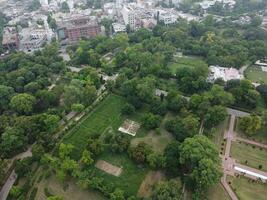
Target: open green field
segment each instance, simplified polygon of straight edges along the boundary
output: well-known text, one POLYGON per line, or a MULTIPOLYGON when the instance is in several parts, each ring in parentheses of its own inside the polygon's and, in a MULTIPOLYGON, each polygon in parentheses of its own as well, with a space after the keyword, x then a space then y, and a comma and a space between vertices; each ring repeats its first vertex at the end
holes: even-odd
POLYGON ((251 145, 243 143, 235 142, 232 143, 231 151, 231 155, 238 163, 245 164, 246 159, 248 162, 248 166, 258 169, 259 165, 262 165, 262 170, 267 171, 267 150, 265 149, 260 150, 260 148, 255 146, 254 145, 254 149, 252 145, 251 145))
POLYGON ((111 152, 105 152, 98 158, 104 160, 116 166, 124 168, 120 176, 118 177, 111 175, 108 174, 96 168, 95 169, 95 176, 104 178, 104 182, 110 185, 120 188, 125 191, 126 194, 131 195, 136 195, 138 191, 140 186, 146 175, 149 170, 144 167, 139 166, 133 161, 125 154, 115 154, 111 152))
POLYGON ((175 61, 171 62, 168 66, 170 70, 173 74, 176 74, 177 69, 180 67, 196 67, 202 65, 206 65, 206 64, 201 58, 197 57, 179 57, 181 58, 176 58, 175 61))
POLYGON ((86 200, 90 199, 95 200, 105 200, 105 199, 100 193, 93 191, 82 189, 73 182, 72 181, 68 181, 68 185, 65 189, 63 185, 59 180, 57 180, 55 175, 53 175, 46 179, 44 179, 39 183, 38 184, 38 188, 35 200, 46 200, 47 198, 44 191, 46 187, 52 195, 57 195, 61 197, 65 200, 72 200, 77 199, 82 200, 86 200))
POLYGON ((160 134, 158 134, 153 130, 152 130, 147 134, 139 134, 134 138, 132 139, 131 144, 131 145, 135 146, 141 142, 144 142, 149 145, 152 146, 153 150, 159 152, 163 152, 166 146, 174 139, 172 135, 167 131, 165 130, 164 126, 166 121, 172 118, 172 114, 168 113, 167 113, 162 121, 160 128, 160 134))
POLYGON ((250 68, 249 66, 245 72, 245 75, 247 79, 251 80, 252 82, 263 83, 267 84, 267 72, 263 72, 260 67, 256 66, 251 66, 250 68))
POLYGON ((210 200, 230 200, 230 198, 227 193, 224 189, 222 185, 219 182, 218 184, 210 188, 209 189, 207 193, 207 199, 210 200))
POLYGON ((265 184, 259 183, 255 183, 249 182, 247 178, 241 176, 237 178, 228 176, 227 179, 227 180, 231 182, 231 186, 239 198, 241 200, 266 200, 267 194, 267 185, 265 184))
POLYGON ((87 139, 92 135, 97 134, 103 134, 109 129, 117 130, 123 121, 123 117, 122 117, 120 112, 122 106, 125 102, 123 98, 115 95, 110 95, 99 104, 93 112, 92 112, 63 139, 63 143, 69 143, 74 145, 75 149, 74 154, 75 158, 79 158, 81 154, 87 143, 87 139))
POLYGON ((263 127, 259 130, 258 130, 256 134, 250 137, 249 138, 246 134, 245 135, 241 129, 240 131, 239 125, 239 121, 240 121, 237 117, 236 121, 237 120, 235 131, 236 131, 239 137, 245 138, 252 139, 258 142, 262 143, 267 144, 267 127, 263 127))
POLYGON ((218 151, 222 154, 224 154, 226 142, 224 140, 224 132, 227 131, 229 123, 229 121, 230 117, 228 116, 225 120, 216 127, 215 128, 215 134, 210 137, 212 138, 210 138, 214 143, 218 149, 218 151))

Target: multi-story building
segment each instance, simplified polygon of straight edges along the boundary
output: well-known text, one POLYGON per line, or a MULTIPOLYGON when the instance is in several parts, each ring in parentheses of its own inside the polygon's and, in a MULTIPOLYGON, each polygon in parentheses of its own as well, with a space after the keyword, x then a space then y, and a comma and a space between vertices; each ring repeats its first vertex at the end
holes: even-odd
POLYGON ((76 16, 76 17, 60 20, 62 21, 57 22, 58 28, 57 32, 58 38, 59 40, 63 40, 67 39, 69 43, 73 43, 78 41, 82 39, 83 38, 92 38, 96 36, 101 33, 101 27, 96 19, 89 16, 76 16))
POLYGON ((18 34, 15 27, 8 27, 4 28, 3 32, 3 36, 2 45, 4 50, 7 51, 14 50, 19 48, 19 39, 18 34))
POLYGON ((113 23, 112 25, 113 31, 116 35, 116 33, 126 32, 126 26, 123 24, 118 23, 113 23))
POLYGON ((42 29, 28 28, 25 29, 24 28, 20 34, 20 50, 27 52, 31 52, 40 49, 47 41, 47 34, 46 30, 42 29))
POLYGON ((166 25, 173 24, 177 21, 178 17, 178 16, 168 12, 159 12, 159 20, 161 21, 166 25))
POLYGON ((133 7, 129 5, 124 5, 121 11, 121 13, 123 17, 124 22, 127 26, 128 24, 130 28, 130 30, 135 31, 137 27, 136 26, 136 15, 135 11, 133 7))

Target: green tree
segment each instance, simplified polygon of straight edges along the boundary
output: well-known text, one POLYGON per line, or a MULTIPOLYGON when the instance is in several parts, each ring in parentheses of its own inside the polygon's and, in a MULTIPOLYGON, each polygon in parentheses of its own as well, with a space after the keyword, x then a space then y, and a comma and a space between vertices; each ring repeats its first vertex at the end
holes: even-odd
POLYGON ((79 113, 83 111, 85 107, 83 106, 85 105, 79 104, 73 104, 71 107, 72 111, 78 112, 79 113))
POLYGON ((144 164, 147 160, 147 156, 152 153, 152 151, 151 146, 150 146, 147 144, 143 142, 139 143, 137 146, 133 147, 130 147, 129 149, 129 153, 130 157, 134 159, 137 163, 144 164))
POLYGON ((120 189, 116 188, 114 192, 110 194, 110 200, 125 200, 124 193, 124 191, 120 189))
POLYGON ((180 149, 180 163, 183 167, 184 173, 189 175, 185 177, 185 181, 188 186, 190 186, 193 191, 195 196, 200 195, 199 198, 203 198, 203 195, 209 187, 218 183, 222 175, 220 165, 220 160, 217 148, 208 138, 202 135, 197 135, 193 137, 185 139, 185 141, 181 144, 180 149))
POLYGON ((17 112, 21 114, 30 114, 33 110, 33 106, 35 105, 36 101, 35 97, 29 94, 23 93, 22 94, 18 94, 12 97, 10 104, 11 107, 17 112))
POLYGON ((176 141, 174 141, 167 145, 167 146, 164 151, 164 156, 166 161, 166 165, 167 173, 174 177, 179 175, 180 171, 180 143, 176 141))
POLYGON ((182 193, 180 184, 173 180, 169 180, 171 181, 160 182, 156 185, 153 191, 152 196, 152 200, 176 200, 181 198, 181 195, 182 193))
POLYGON ((259 130, 262 126, 262 120, 259 116, 255 115, 249 115, 251 116, 246 116, 241 118, 239 123, 240 127, 240 129, 246 133, 247 135, 251 136, 255 134, 256 134, 257 130, 259 130))
POLYGON ((7 109, 8 107, 9 102, 14 94, 14 89, 11 87, 6 86, 4 85, 0 85, 0 110, 7 109))
POLYGON ((161 120, 160 116, 152 114, 153 113, 149 113, 145 114, 142 118, 142 124, 144 127, 145 128, 149 130, 150 129, 154 129, 159 127, 161 120))
POLYGON ((227 112, 225 107, 221 106, 212 106, 214 107, 210 107, 204 117, 204 126, 208 127, 209 128, 217 126, 220 123, 225 120, 227 116, 227 112))
POLYGON ((209 159, 201 159, 198 164, 198 168, 195 168, 190 175, 190 177, 195 184, 196 184, 196 188, 198 188, 201 192, 205 191, 210 187, 218 183, 219 182, 222 175, 222 173, 219 165, 215 165, 213 161, 209 159))
POLYGON ((69 5, 68 4, 65 0, 61 5, 61 11, 64 13, 69 13, 70 11, 69 5))
POLYGON ((166 163, 165 162, 165 158, 162 154, 156 153, 152 153, 147 156, 147 161, 149 165, 152 169, 157 169, 164 168, 166 163))
POLYGON ((21 130, 14 128, 7 128, 5 132, 1 135, 1 144, 0 142, 1 153, 3 153, 3 155, 8 156, 13 155, 19 152, 20 152, 26 148, 27 140, 27 138, 26 138, 21 130))
POLYGON ((64 200, 63 197, 57 196, 51 196, 46 199, 48 200, 64 200))
POLYGON ((91 156, 91 154, 88 150, 84 150, 82 156, 81 160, 82 164, 84 164, 86 166, 90 166, 94 161, 91 156))
POLYGON ((103 152, 104 148, 103 146, 103 142, 98 138, 89 138, 87 144, 87 150, 91 152, 94 156, 96 156, 103 152))
POLYGON ((5 175, 7 165, 6 161, 0 158, 0 180, 3 180, 5 175))
POLYGON ((130 115, 134 113, 135 111, 135 107, 132 105, 128 103, 126 104, 122 107, 121 113, 124 115, 130 115))

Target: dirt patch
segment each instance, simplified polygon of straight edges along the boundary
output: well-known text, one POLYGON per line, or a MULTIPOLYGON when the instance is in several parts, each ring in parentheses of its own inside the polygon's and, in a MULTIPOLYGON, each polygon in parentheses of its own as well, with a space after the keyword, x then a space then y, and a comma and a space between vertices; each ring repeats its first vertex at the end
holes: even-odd
POLYGON ((147 198, 151 196, 152 194, 152 192, 153 186, 159 182, 164 180, 165 178, 165 176, 163 172, 161 171, 149 171, 142 183, 139 189, 138 193, 138 197, 147 198))
POLYGON ((128 134, 132 136, 135 136, 137 132, 140 127, 140 124, 134 121, 127 119, 126 119, 122 125, 118 130, 121 132, 128 134))
POLYGON ((95 167, 101 170, 106 172, 106 173, 116 176, 116 177, 120 176, 120 175, 122 172, 122 168, 115 166, 103 160, 98 160, 95 166, 95 167))

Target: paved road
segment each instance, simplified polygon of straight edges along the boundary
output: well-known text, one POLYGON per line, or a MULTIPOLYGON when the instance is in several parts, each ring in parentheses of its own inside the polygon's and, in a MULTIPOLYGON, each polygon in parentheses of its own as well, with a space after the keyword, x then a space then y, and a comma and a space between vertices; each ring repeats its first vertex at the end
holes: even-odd
POLYGON ((14 170, 13 170, 6 182, 2 188, 0 192, 0 200, 6 200, 6 199, 8 195, 10 190, 15 182, 17 178, 17 175, 14 170))
MULTIPOLYGON (((10 175, 9 177, 3 186, 0 191, 0 200, 6 200, 6 199, 8 195, 10 190, 15 182, 17 178, 17 175, 14 170, 13 170, 10 175)), ((11 160, 12 164, 15 160, 19 160, 24 158, 31 157, 32 155, 32 147, 33 146, 29 147, 27 151, 19 154, 13 157, 11 160)))
POLYGON ((227 159, 230 155, 231 145, 231 141, 233 140, 234 136, 234 131, 235 119, 235 115, 231 115, 229 127, 229 129, 226 133, 225 131, 225 134, 224 138, 226 139, 226 143, 225 156, 227 159))
POLYGON ((228 112, 233 113, 233 115, 231 115, 230 121, 229 128, 227 132, 226 131, 224 137, 226 140, 226 145, 225 154, 226 155, 222 156, 222 165, 224 174, 221 180, 221 182, 223 186, 232 200, 238 200, 237 196, 236 195, 227 182, 226 177, 229 173, 229 175, 233 175, 233 165, 234 161, 231 159, 230 154, 231 146, 231 142, 234 136, 234 132, 233 134, 235 121, 236 116, 235 114, 239 114, 238 112, 232 109, 229 109, 228 112))
POLYGON ((221 180, 221 182, 223 186, 227 192, 231 199, 232 200, 238 200, 237 196, 236 195, 227 182, 226 178, 226 174, 224 174, 221 180))
POLYGON ((244 75, 245 70, 247 69, 249 65, 244 65, 246 66, 242 66, 239 70, 239 73, 243 75, 244 75))
POLYGON ((230 108, 227 108, 227 111, 229 115, 234 115, 236 117, 244 117, 250 115, 250 113, 245 112, 238 110, 230 108))

